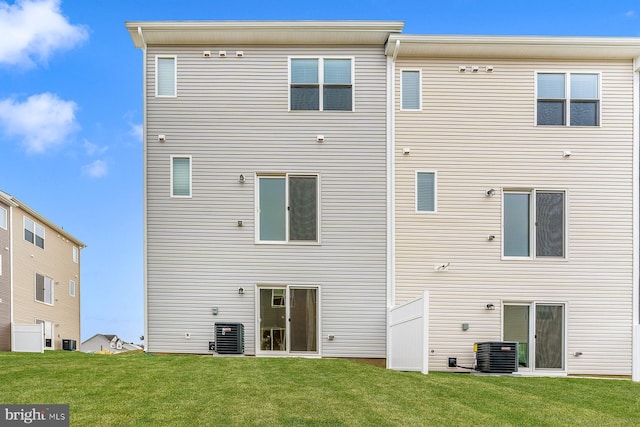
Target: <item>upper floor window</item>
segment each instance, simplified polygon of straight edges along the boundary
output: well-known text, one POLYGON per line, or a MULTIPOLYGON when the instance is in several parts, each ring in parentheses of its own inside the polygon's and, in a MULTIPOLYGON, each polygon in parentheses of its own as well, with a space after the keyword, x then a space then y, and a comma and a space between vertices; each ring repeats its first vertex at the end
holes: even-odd
POLYGON ((176 59, 175 55, 170 57, 156 57, 156 96, 161 97, 176 97, 176 59))
POLYGON ((600 103, 599 74, 591 73, 537 73, 537 125, 576 126, 599 126, 600 120, 600 103))
POLYGON ((416 171, 416 212, 436 212, 436 173, 432 172, 416 171))
POLYGON ((505 257, 535 258, 540 257, 565 257, 566 248, 565 215, 565 191, 556 191, 530 190, 532 191, 504 191, 503 196, 503 253, 505 257))
POLYGON ((78 247, 74 246, 72 248, 72 259, 74 263, 78 263, 79 257, 79 252, 78 247))
POLYGON ((44 227, 36 223, 30 219, 24 216, 24 236, 25 240, 43 249, 44 249, 45 236, 45 232, 44 227))
POLYGON ((292 58, 290 62, 290 110, 347 111, 353 111, 353 74, 352 59, 348 58, 292 58))
POLYGON ((192 179, 191 166, 191 156, 171 156, 171 197, 191 197, 191 183, 192 179))
POLYGON ((257 205, 257 213, 258 223, 256 239, 261 242, 318 242, 319 216, 318 175, 283 174, 258 176, 257 205))
POLYGON ((0 208, 0 228, 7 229, 7 211, 5 208, 1 207, 0 208))
POLYGON ((421 72, 418 70, 402 70, 401 75, 401 110, 406 110, 410 111, 414 110, 417 111, 421 110, 421 72))
POLYGON ((53 279, 40 274, 36 273, 36 279, 35 283, 36 291, 36 301, 42 302, 48 304, 53 305, 53 279))
POLYGON ((74 280, 70 280, 69 283, 69 295, 73 297, 75 297, 76 293, 76 285, 74 280))

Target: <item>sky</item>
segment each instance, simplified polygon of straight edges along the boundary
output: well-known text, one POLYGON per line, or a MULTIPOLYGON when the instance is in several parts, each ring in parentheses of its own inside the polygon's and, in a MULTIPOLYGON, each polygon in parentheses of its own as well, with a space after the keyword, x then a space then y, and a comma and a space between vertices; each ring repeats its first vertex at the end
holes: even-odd
POLYGON ((85 340, 97 333, 115 334, 126 341, 138 343, 143 332, 143 237, 142 52, 135 48, 125 27, 125 21, 188 20, 390 20, 405 21, 404 34, 451 34, 640 37, 640 1, 603 0, 557 1, 393 0, 326 0, 321 2, 279 1, 153 0, 0 0, 0 189, 14 196, 87 245, 81 252, 81 339, 85 340))

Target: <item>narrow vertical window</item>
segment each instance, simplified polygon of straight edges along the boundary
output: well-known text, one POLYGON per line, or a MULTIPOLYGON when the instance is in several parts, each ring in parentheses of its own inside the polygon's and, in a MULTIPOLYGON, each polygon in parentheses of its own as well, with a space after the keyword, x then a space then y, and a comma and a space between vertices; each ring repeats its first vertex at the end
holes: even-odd
POLYGON ((538 191, 536 194, 536 257, 564 257, 564 193, 560 192, 546 192, 538 191))
POLYGON ((570 126, 598 126, 599 110, 598 75, 594 74, 571 74, 571 89, 570 112, 570 126))
POLYGON ((176 57, 157 57, 156 70, 156 95, 159 97, 176 97, 176 57))
POLYGON ((416 70, 403 70, 401 74, 401 110, 421 110, 421 94, 420 71, 416 70))
POLYGON ((317 176, 289 176, 289 217, 290 241, 317 241, 317 176))
POLYGON ((566 125, 565 112, 566 97, 565 82, 565 74, 542 73, 537 75, 537 90, 538 94, 537 109, 537 125, 566 125))
POLYGON ((435 172, 416 172, 416 212, 436 212, 436 176, 435 172))
POLYGON ((36 299, 37 301, 52 305, 53 303, 53 280, 50 278, 37 273, 36 272, 35 287, 36 287, 35 291, 36 299))
POLYGON ((259 184, 260 238, 261 241, 286 241, 286 182, 284 177, 259 177, 259 184))
POLYGON ((75 281, 71 280, 69 282, 69 295, 73 297, 75 297, 76 293, 75 281))
POLYGON ((529 257, 530 253, 530 242, 529 238, 530 228, 530 193, 504 193, 503 218, 504 216, 504 255, 514 257, 529 257))
POLYGON ((171 156, 171 195, 174 197, 191 197, 191 157, 187 157, 171 156))
POLYGON ((79 258, 78 260, 79 251, 77 247, 75 246, 73 246, 72 249, 72 259, 74 263, 78 263, 79 258))
POLYGON ((319 89, 318 59, 291 59, 291 79, 290 106, 291 110, 320 110, 319 89))
POLYGON ((5 208, 1 207, 0 208, 0 228, 7 229, 7 221, 8 223, 7 215, 7 211, 5 208))
POLYGON ((352 87, 351 76, 352 72, 350 59, 324 59, 324 76, 323 99, 323 110, 352 111, 352 87))

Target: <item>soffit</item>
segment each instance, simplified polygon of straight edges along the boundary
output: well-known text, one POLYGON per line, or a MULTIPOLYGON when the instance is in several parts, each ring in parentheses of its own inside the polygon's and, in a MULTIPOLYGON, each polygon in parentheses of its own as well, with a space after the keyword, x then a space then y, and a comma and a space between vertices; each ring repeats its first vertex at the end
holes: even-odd
POLYGON ((402 57, 423 57, 436 58, 440 57, 489 58, 538 59, 544 58, 579 59, 632 59, 640 56, 640 38, 573 37, 517 36, 437 36, 390 35, 386 55, 402 57), (401 43, 397 48, 398 39, 401 43))
POLYGON ((126 26, 136 47, 147 45, 205 45, 209 44, 222 45, 228 44, 239 45, 348 45, 384 45, 391 33, 398 33, 402 31, 403 23, 398 21, 155 21, 141 22, 127 22, 126 26))

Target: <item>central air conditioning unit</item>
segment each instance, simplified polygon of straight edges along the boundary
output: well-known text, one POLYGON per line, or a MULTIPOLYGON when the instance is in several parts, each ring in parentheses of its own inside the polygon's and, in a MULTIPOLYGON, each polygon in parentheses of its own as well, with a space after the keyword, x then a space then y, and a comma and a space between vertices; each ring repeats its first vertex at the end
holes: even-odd
POLYGON ((242 323, 221 323, 215 322, 215 340, 214 351, 219 354, 243 354, 244 350, 244 329, 242 323))
POLYGON ((68 351, 76 351, 77 347, 77 345, 76 340, 67 339, 63 339, 62 342, 62 349, 68 351))
POLYGON ((476 348, 476 354, 477 370, 484 373, 510 373, 517 372, 518 368, 518 342, 483 342, 474 344, 476 348))

